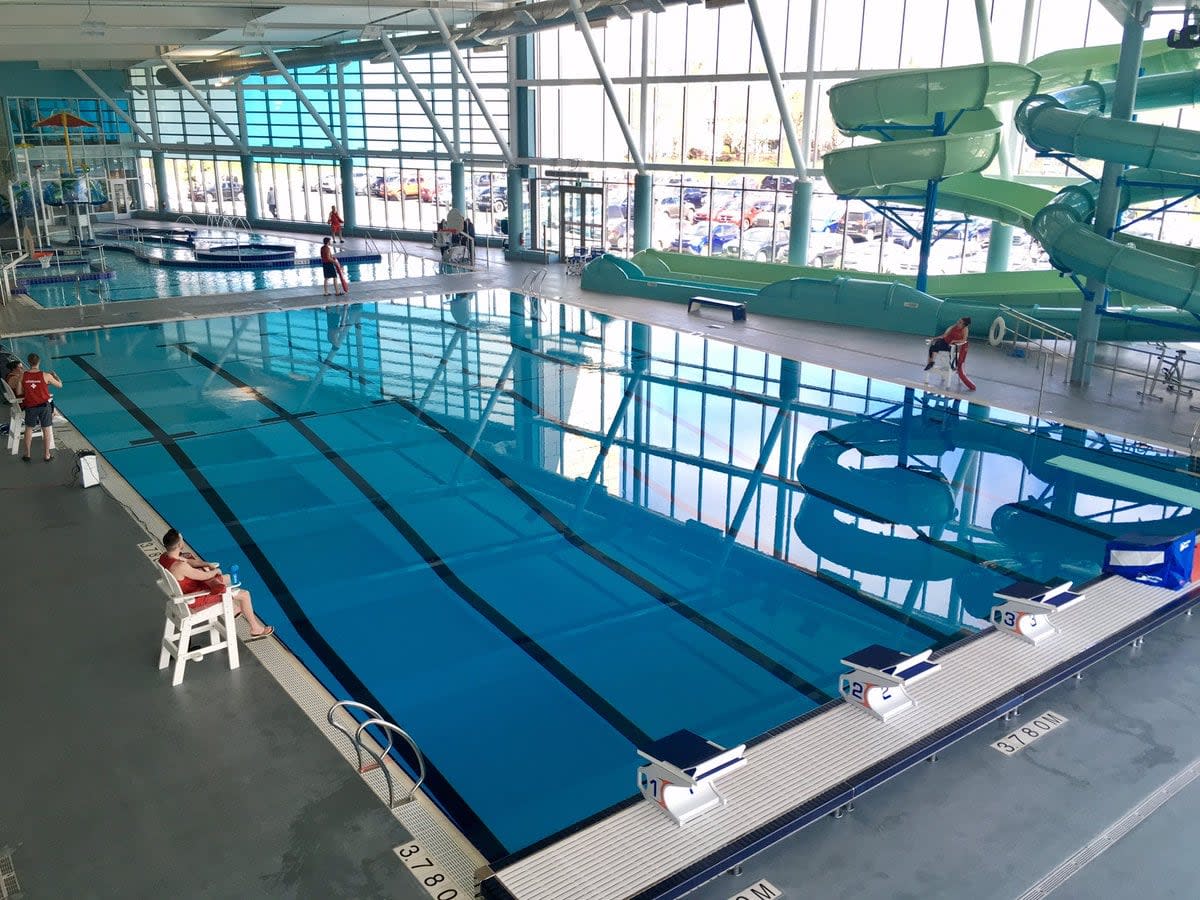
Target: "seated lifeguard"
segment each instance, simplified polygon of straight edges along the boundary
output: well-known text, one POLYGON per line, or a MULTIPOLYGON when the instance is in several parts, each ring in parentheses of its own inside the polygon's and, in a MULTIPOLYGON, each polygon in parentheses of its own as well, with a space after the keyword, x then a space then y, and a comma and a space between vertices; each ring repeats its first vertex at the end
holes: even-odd
MULTIPOLYGON (((184 552, 181 534, 173 528, 167 531, 162 540, 165 552, 159 556, 158 563, 179 582, 182 592, 188 594, 208 589, 211 594, 196 598, 188 604, 190 609, 197 611, 221 602, 224 592, 231 584, 229 576, 222 574, 217 564, 201 560, 189 553, 184 552)), ((254 614, 250 593, 242 588, 233 588, 232 597, 237 614, 245 617, 250 627, 249 641, 257 640, 273 634, 274 628, 266 625, 254 614)))

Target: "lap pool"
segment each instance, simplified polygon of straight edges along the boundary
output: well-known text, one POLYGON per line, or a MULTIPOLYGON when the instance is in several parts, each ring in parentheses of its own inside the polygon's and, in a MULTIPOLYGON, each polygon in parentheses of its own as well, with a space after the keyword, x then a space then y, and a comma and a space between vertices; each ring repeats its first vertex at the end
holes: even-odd
POLYGON ((950 644, 984 627, 992 590, 1013 579, 1094 579, 1108 537, 1130 529, 1175 533, 1197 528, 1186 459, 1152 447, 671 331, 502 291, 77 333, 51 343, 21 341, 19 351, 38 350, 65 382, 57 405, 118 471, 204 555, 239 567, 264 619, 334 695, 369 703, 414 736, 431 762, 430 794, 491 861, 521 851, 627 800, 634 792, 635 749, 684 727, 726 746, 754 739, 833 700, 842 657, 875 642, 909 652, 950 644))

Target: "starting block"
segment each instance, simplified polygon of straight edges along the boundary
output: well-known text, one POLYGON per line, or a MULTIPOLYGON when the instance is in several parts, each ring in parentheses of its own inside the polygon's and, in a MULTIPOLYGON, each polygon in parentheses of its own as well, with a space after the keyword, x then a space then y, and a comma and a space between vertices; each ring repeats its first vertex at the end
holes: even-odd
POLYGON ((636 752, 649 762, 637 769, 638 787, 643 796, 658 806, 680 826, 713 809, 725 805, 725 799, 716 788, 715 779, 733 772, 745 765, 745 744, 726 749, 687 730, 680 730, 636 752))
POLYGON ((914 700, 906 693, 905 686, 937 671, 941 665, 929 661, 930 648, 912 656, 875 643, 841 660, 843 664, 853 669, 839 678, 839 692, 845 701, 860 706, 883 722, 916 705, 914 700))
POLYGON ((1032 582, 1015 582, 994 593, 995 600, 1002 602, 992 610, 991 621, 999 630, 1006 631, 1032 644, 1036 645, 1057 632, 1050 620, 1053 613, 1069 607, 1082 600, 1084 595, 1069 591, 1073 583, 1069 581, 1051 588, 1032 582))

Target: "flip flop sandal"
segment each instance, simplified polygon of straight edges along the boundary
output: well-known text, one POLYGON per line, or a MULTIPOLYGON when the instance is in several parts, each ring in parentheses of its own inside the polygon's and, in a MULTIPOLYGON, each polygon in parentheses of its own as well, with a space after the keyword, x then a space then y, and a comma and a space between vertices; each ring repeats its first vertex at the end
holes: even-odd
POLYGON ((266 628, 263 632, 256 635, 251 633, 246 639, 245 637, 245 642, 252 642, 271 636, 274 632, 273 626, 266 626, 266 628))

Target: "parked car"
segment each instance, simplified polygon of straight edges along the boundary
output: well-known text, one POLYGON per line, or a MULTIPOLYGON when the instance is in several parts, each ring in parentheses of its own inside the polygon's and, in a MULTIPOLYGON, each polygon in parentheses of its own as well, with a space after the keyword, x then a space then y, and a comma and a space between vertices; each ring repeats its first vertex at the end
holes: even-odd
POLYGON ((452 196, 452 186, 449 179, 439 177, 431 183, 427 182, 421 185, 419 192, 419 198, 421 202, 434 203, 441 205, 450 205, 452 196))
POLYGON ((213 196, 215 196, 214 190, 211 186, 207 187, 203 186, 198 180, 194 178, 190 180, 188 191, 188 199, 194 202, 206 202, 213 196))
POLYGON ((368 195, 370 180, 366 172, 355 172, 353 176, 354 194, 363 196, 368 195))
POLYGON ((507 210, 507 187, 502 185, 495 185, 482 189, 477 195, 475 201, 475 208, 480 211, 503 212, 507 210))
POLYGON ((386 200, 403 199, 406 195, 405 177, 398 173, 378 177, 372 188, 373 194, 386 200))
POLYGON ((226 201, 232 201, 242 196, 243 192, 243 188, 239 178, 235 176, 227 176, 222 178, 218 187, 208 187, 207 192, 210 198, 215 199, 219 190, 221 198, 226 201))
POLYGON ((336 174, 329 173, 321 176, 319 183, 319 188, 322 193, 330 193, 334 194, 338 193, 339 187, 339 180, 336 174))
POLYGON ((750 228, 725 244, 720 255, 762 262, 778 262, 781 252, 786 259, 790 234, 786 231, 776 231, 770 228, 750 228))
POLYGON ((788 176, 766 175, 761 179, 760 188, 764 190, 791 191, 794 186, 794 178, 788 176))
MULTIPOLYGON (((753 227, 775 227, 785 229, 790 228, 792 205, 790 201, 768 202, 755 204, 752 208, 752 215, 747 225, 753 227)), ((824 228, 824 223, 818 223, 814 215, 813 224, 824 228)))
POLYGON ((662 214, 674 219, 681 219, 686 222, 694 222, 696 208, 690 203, 681 200, 678 195, 672 194, 660 198, 656 205, 662 214))
POLYGON ((847 209, 837 221, 835 229, 838 233, 844 233, 855 242, 873 240, 881 234, 883 229, 882 217, 874 210, 870 208, 847 209))
POLYGON ((703 255, 711 253, 719 254, 728 242, 737 238, 740 232, 736 225, 719 223, 714 225, 699 225, 672 241, 669 249, 675 252, 703 255))

